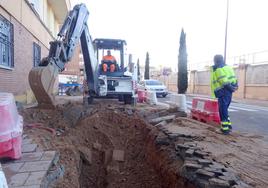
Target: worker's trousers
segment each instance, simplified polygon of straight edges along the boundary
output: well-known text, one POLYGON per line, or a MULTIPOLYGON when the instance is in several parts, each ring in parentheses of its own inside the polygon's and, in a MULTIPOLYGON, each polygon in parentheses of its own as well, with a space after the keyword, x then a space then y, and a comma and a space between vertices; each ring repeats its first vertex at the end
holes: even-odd
POLYGON ((221 122, 228 122, 230 121, 228 111, 228 109, 232 99, 232 92, 231 92, 227 90, 225 90, 224 95, 218 98, 219 110, 219 111, 221 122))

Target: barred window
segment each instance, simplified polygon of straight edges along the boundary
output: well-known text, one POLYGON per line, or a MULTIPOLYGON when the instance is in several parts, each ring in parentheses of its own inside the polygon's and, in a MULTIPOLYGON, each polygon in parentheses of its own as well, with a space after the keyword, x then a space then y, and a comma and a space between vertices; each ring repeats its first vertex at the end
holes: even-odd
POLYGON ((14 36, 13 25, 6 19, 2 16, 0 14, 0 65, 6 67, 14 67, 14 36))
POLYGON ((41 48, 37 43, 33 42, 33 66, 35 67, 40 65, 41 57, 41 48))

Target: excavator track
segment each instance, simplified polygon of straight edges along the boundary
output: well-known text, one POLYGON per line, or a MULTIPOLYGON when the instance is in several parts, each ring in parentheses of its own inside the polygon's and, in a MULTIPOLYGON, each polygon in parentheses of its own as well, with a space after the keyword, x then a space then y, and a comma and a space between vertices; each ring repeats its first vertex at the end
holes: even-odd
POLYGON ((54 86, 56 79, 58 75, 58 70, 54 65, 50 64, 46 65, 48 66, 33 67, 29 74, 28 80, 29 79, 30 86, 33 92, 38 103, 38 107, 41 108, 55 108, 55 97, 54 86))

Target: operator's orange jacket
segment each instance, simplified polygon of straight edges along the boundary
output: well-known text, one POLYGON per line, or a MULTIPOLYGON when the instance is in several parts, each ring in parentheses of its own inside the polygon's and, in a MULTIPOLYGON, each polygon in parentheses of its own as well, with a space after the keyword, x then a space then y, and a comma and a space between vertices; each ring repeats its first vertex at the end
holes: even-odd
POLYGON ((106 55, 105 57, 104 55, 102 60, 110 61, 115 62, 116 62, 116 60, 114 56, 110 55, 106 55))

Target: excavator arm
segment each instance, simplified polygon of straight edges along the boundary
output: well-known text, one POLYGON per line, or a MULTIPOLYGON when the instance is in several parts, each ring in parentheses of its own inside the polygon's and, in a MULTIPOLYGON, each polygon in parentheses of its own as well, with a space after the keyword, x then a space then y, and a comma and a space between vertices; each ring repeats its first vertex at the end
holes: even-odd
POLYGON ((55 100, 54 85, 59 72, 63 71, 66 63, 68 63, 72 57, 76 46, 77 46, 80 40, 83 56, 85 64, 85 69, 89 91, 89 95, 93 96, 97 93, 98 86, 97 88, 98 76, 97 72, 98 66, 98 62, 94 52, 92 41, 90 36, 87 24, 89 13, 85 5, 83 4, 79 4, 74 7, 68 14, 59 32, 56 40, 50 42, 50 46, 49 53, 47 57, 43 58, 39 66, 32 68, 29 74, 29 80, 30 86, 35 96, 38 103, 39 107, 44 108, 51 108, 55 107, 55 100))

